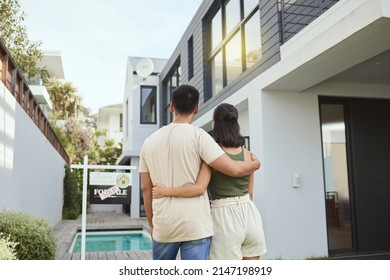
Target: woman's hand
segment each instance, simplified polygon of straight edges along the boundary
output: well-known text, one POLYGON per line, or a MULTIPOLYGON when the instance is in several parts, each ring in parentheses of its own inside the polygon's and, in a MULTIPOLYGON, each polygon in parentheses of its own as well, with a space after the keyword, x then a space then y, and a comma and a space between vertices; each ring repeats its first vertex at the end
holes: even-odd
POLYGON ((152 193, 153 200, 154 199, 156 199, 160 198, 165 197, 167 196, 167 192, 168 188, 161 184, 157 183, 153 186, 152 193))

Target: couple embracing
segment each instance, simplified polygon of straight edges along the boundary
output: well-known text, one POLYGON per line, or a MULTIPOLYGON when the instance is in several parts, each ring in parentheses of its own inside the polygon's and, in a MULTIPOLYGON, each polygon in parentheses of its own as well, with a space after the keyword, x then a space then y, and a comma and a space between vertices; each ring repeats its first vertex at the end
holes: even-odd
POLYGON ((153 260, 175 260, 179 251, 182 260, 231 259, 257 259, 266 252, 266 247, 260 213, 252 201, 253 183, 253 172, 260 168, 260 163, 253 154, 243 148, 244 138, 239 134, 238 113, 234 106, 224 103, 219 105, 214 111, 212 137, 204 130, 191 124, 194 115, 198 112, 199 92, 194 87, 187 85, 180 85, 173 93, 170 109, 173 114, 173 121, 160 129, 146 139, 141 149, 139 171, 141 176, 144 204, 153 241, 153 260))

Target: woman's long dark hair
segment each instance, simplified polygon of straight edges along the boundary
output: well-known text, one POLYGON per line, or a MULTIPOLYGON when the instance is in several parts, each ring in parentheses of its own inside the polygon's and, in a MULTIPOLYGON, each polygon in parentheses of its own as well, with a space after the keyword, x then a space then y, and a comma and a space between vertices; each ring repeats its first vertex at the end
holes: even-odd
POLYGON ((239 147, 243 146, 245 142, 245 138, 240 134, 240 129, 238 121, 238 112, 236 108, 232 105, 227 103, 222 103, 218 105, 214 111, 213 117, 214 123, 214 127, 211 134, 216 142, 220 145, 226 147, 239 147))

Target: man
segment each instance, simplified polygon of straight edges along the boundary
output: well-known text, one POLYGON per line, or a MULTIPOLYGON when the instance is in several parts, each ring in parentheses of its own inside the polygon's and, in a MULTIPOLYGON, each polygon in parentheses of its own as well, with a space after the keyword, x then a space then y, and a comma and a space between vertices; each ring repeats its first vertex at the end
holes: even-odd
POLYGON ((251 162, 237 161, 230 159, 208 133, 202 129, 191 125, 192 119, 198 111, 199 93, 194 87, 187 85, 181 85, 174 90, 170 109, 174 114, 172 123, 161 128, 145 140, 141 150, 139 172, 140 172, 143 191, 144 204, 153 240, 153 260, 175 260, 179 249, 182 260, 208 259, 211 238, 213 231, 209 201, 207 192, 198 197, 186 198, 167 197, 152 201, 152 189, 154 184, 159 183, 169 187, 195 184, 202 160, 214 169, 234 177, 244 176, 252 173, 260 167, 260 162, 256 159, 251 162))

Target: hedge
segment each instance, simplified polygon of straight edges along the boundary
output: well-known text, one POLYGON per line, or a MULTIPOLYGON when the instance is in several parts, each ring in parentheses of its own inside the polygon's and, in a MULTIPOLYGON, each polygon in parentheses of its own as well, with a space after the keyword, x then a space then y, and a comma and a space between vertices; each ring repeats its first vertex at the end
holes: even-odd
POLYGON ((24 260, 50 260, 55 259, 57 241, 50 225, 45 219, 34 217, 25 213, 8 211, 0 211, 0 231, 9 237, 9 241, 17 243, 15 247, 16 255, 17 259, 24 260))

